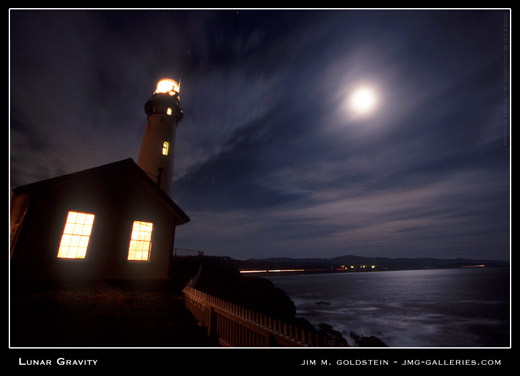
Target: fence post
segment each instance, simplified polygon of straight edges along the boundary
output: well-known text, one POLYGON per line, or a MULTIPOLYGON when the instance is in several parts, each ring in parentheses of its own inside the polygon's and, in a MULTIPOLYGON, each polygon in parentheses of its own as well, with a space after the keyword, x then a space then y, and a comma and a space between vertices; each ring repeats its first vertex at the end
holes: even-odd
POLYGON ((208 336, 210 337, 213 335, 215 323, 215 313, 213 305, 211 305, 207 308, 209 308, 208 327, 208 336))
POLYGON ((326 347, 330 347, 330 343, 327 337, 325 336, 322 337, 323 342, 323 346, 326 347))
POLYGON ((304 345, 308 346, 312 346, 312 336, 309 334, 312 334, 308 331, 305 331, 304 336, 305 334, 305 341, 304 345))

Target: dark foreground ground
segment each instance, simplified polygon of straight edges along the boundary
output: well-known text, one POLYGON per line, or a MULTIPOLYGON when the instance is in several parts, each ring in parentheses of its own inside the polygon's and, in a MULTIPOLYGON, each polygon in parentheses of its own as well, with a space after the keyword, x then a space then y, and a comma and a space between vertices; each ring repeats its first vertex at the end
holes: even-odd
POLYGON ((94 283, 58 283, 43 285, 17 286, 11 289, 10 304, 10 343, 12 347, 196 347, 219 346, 214 340, 208 338, 203 328, 199 327, 190 312, 185 309, 182 295, 166 284, 154 284, 149 282, 137 287, 115 281, 98 281, 94 283))
MULTIPOLYGON (((10 346, 15 347, 210 347, 219 346, 216 339, 208 337, 205 330, 199 326, 189 311, 185 308, 182 290, 187 283, 200 290, 216 297, 332 339, 343 346, 350 345, 343 336, 329 325, 323 323, 315 327, 305 319, 296 317, 296 308, 293 301, 269 280, 255 277, 243 277, 227 259, 207 257, 175 258, 172 264, 172 279, 160 281, 128 281, 114 280, 51 282, 12 282, 10 288, 10 346)), ((374 337, 351 336, 358 346, 377 347, 386 345, 374 337)))

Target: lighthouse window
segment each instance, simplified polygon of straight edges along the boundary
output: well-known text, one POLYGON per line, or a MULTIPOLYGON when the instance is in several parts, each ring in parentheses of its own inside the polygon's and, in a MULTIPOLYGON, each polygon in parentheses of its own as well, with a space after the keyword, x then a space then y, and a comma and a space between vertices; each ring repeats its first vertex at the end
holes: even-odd
POLYGON ((151 240, 153 227, 153 223, 149 222, 138 221, 134 221, 131 236, 128 255, 127 259, 130 261, 149 261, 150 257, 151 245, 152 245, 151 240))
POLYGON ((171 108, 167 108, 167 112, 166 110, 167 114, 168 115, 172 115, 172 109, 171 108))
POLYGON ((76 259, 85 259, 93 224, 95 215, 79 212, 69 211, 67 217, 65 225, 61 239, 57 257, 59 258, 76 259))
POLYGON ((162 149, 162 155, 168 155, 169 147, 169 142, 165 142, 167 141, 163 142, 162 149))

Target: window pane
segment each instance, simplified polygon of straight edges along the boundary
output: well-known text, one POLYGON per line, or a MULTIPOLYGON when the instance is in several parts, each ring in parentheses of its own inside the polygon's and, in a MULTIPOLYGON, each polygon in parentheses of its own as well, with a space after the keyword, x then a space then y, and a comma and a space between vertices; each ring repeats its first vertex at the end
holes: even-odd
POLYGON ((92 226, 86 225, 84 225, 83 228, 81 235, 88 236, 89 236, 91 232, 92 226))
POLYGON ((79 245, 80 240, 81 236, 77 235, 72 235, 71 237, 70 246, 73 247, 78 247, 79 245))
POLYGON ((72 234, 74 231, 74 223, 69 223, 67 222, 65 226, 64 233, 65 234, 72 234))
POLYGON ((60 246, 68 246, 70 245, 72 236, 70 235, 63 234, 60 246))
POLYGON ((87 249, 86 248, 88 247, 89 239, 89 238, 85 236, 81 236, 80 239, 79 243, 79 247, 87 249))
POLYGON ((78 223, 84 224, 82 223, 84 223, 86 218, 86 214, 84 213, 78 213, 77 216, 77 218, 75 222, 78 223))
POLYGON ((67 257, 68 252, 69 248, 68 246, 61 245, 59 249, 58 256, 56 257, 61 258, 67 257))
POLYGON ((74 226, 74 228, 72 234, 77 235, 82 235, 83 229, 83 225, 79 223, 76 223, 74 226))
POLYGON ((77 214, 76 212, 71 212, 73 211, 69 212, 67 219, 67 223, 74 223, 76 222, 77 214))
POLYGON ((69 258, 76 258, 77 250, 79 248, 75 247, 69 247, 68 252, 66 257, 69 258))
POLYGON ((86 215, 85 224, 91 226, 93 225, 94 218, 94 215, 90 214, 88 214, 86 215))
POLYGON ((87 247, 79 247, 75 256, 75 258, 85 258, 86 254, 87 247))

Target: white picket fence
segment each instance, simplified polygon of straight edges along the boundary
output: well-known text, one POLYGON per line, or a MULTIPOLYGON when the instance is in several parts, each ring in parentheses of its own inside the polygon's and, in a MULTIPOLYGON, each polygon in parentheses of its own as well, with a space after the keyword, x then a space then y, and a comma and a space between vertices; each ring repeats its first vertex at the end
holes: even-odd
POLYGON ((343 346, 334 340, 310 331, 305 330, 298 327, 231 303, 215 297, 188 286, 183 289, 185 304, 202 326, 207 328, 208 336, 216 336, 221 346, 242 347, 269 347, 273 346, 302 347, 313 346, 328 347, 343 346))

